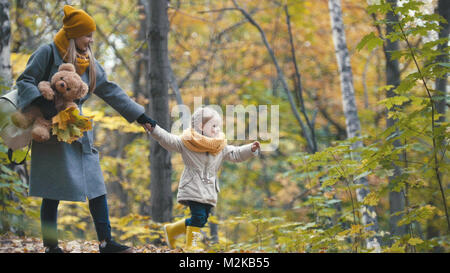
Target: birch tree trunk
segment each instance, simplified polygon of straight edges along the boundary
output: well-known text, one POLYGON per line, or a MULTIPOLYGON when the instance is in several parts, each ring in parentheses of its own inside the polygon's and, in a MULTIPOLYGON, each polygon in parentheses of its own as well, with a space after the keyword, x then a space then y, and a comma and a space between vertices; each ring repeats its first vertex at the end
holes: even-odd
MULTIPOLYGON (((150 14, 150 28, 149 33, 150 56, 149 70, 151 107, 150 112, 150 116, 157 121, 159 126, 170 131, 170 115, 168 103, 169 98, 168 91, 169 68, 168 63, 168 36, 169 24, 167 12, 168 4, 168 0, 149 0, 150 14)), ((171 154, 151 138, 150 149, 150 159, 151 181, 150 186, 151 196, 150 200, 151 206, 151 215, 153 220, 159 222, 166 222, 171 221, 172 209, 171 174, 171 154)))
MULTIPOLYGON (((356 105, 355 98, 352 72, 349 53, 347 47, 342 15, 341 0, 328 0, 333 38, 340 75, 343 108, 346 122, 347 137, 350 138, 360 136, 361 128, 356 105)), ((362 225, 371 225, 365 229, 376 232, 378 229, 377 216, 373 207, 361 204, 365 197, 369 192, 368 185, 368 181, 366 177, 362 177, 354 183, 363 185, 363 188, 356 189, 357 200, 361 205, 360 210, 362 225)), ((366 240, 367 248, 374 248, 377 252, 379 249, 379 242, 375 236, 366 240)), ((363 142, 359 141, 352 144, 352 150, 363 146, 363 142)), ((359 154, 352 152, 352 159, 358 161, 360 158, 359 154)))
POLYGON ((8 0, 0 0, 0 87, 7 89, 11 86, 11 77, 10 50, 11 24, 10 25, 9 9, 10 5, 8 0))
MULTIPOLYGON (((399 50, 398 40, 393 42, 386 38, 386 42, 383 49, 384 49, 386 68, 386 85, 392 85, 393 87, 387 91, 386 96, 389 98, 397 95, 392 91, 400 84, 400 72, 398 60, 392 59, 392 53, 399 50)), ((392 215, 405 210, 405 188, 400 191, 389 191, 389 207, 391 216, 389 217, 390 231, 392 235, 401 236, 406 233, 406 225, 398 226, 397 224, 403 215, 392 215)), ((389 177, 389 182, 390 184, 394 183, 395 179, 401 175, 401 169, 397 164, 393 163, 394 171, 394 175, 389 177)), ((387 22, 399 22, 395 14, 389 11, 386 15, 387 22)), ((396 125, 396 119, 386 117, 386 126, 389 128, 396 125)), ((391 23, 386 23, 386 35, 388 35, 394 31, 391 23)), ((393 147, 401 147, 401 143, 398 139, 393 142, 393 147)), ((388 0, 392 6, 396 6, 398 0, 388 0)), ((401 155, 399 157, 399 162, 403 162, 405 157, 401 155)))

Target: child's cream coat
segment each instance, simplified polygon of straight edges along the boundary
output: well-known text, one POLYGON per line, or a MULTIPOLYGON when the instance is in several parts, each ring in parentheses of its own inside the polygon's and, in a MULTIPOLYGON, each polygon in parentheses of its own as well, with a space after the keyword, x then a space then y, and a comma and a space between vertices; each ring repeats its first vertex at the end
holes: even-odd
POLYGON ((217 201, 217 195, 220 190, 217 174, 224 160, 228 160, 234 162, 241 162, 257 155, 258 151, 252 153, 251 149, 252 144, 237 146, 227 145, 220 153, 215 156, 205 153, 194 152, 186 148, 182 141, 180 136, 174 135, 170 133, 158 126, 156 126, 150 134, 160 145, 169 151, 181 153, 185 167, 182 173, 178 189, 177 200, 179 203, 186 204, 186 201, 194 201, 211 205, 216 207, 217 201))

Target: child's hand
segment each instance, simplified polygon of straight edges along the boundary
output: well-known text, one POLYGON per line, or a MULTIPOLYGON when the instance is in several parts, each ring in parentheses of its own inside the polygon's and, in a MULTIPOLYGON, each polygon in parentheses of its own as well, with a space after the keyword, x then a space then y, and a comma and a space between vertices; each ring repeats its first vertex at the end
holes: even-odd
POLYGON ((155 128, 150 125, 152 124, 146 123, 145 124, 141 124, 142 126, 146 131, 151 133, 151 131, 152 133, 154 129, 155 128))
POLYGON ((260 143, 257 141, 256 141, 252 144, 251 149, 251 151, 254 152, 258 149, 260 149, 260 143))

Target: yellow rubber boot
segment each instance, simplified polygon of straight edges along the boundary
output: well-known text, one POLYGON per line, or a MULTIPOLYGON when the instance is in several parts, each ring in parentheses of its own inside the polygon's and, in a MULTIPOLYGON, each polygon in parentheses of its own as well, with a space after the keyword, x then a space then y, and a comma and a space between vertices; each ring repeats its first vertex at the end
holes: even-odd
POLYGON ((176 238, 180 235, 184 234, 186 232, 185 219, 180 220, 174 223, 164 225, 165 238, 168 246, 172 249, 176 248, 175 244, 176 238))
POLYGON ((186 241, 185 252, 200 252, 204 250, 199 246, 199 244, 202 236, 200 232, 200 227, 188 226, 186 228, 186 241))

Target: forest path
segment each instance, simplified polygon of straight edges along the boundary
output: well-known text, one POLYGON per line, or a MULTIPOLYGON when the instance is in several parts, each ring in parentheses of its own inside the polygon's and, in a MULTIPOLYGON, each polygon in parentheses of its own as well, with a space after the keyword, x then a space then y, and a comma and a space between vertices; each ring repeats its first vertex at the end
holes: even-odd
MULTIPOLYGON (((44 253, 44 249, 42 239, 33 237, 20 237, 11 233, 8 233, 0 235, 0 253, 44 253)), ((64 252, 71 253, 99 253, 98 241, 94 240, 88 241, 78 239, 73 241, 61 240, 59 242, 59 247, 62 248, 64 252)), ((150 244, 134 246, 133 247, 136 253, 179 253, 183 251, 179 248, 174 250, 169 249, 166 245, 161 247, 150 244)))

